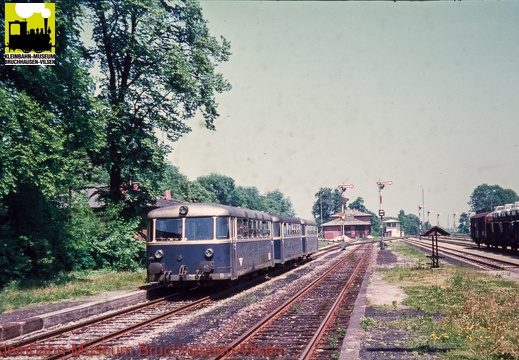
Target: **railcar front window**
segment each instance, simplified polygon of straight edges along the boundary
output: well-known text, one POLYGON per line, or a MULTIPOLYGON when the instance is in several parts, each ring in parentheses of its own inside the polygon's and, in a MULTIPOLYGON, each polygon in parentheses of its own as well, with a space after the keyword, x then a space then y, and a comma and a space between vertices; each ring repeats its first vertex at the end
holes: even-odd
POLYGON ((207 218, 187 218, 185 222, 185 236, 187 240, 212 240, 214 237, 213 224, 213 220, 212 216, 207 218))
POLYGON ((157 241, 178 241, 182 239, 182 219, 156 219, 156 233, 155 237, 157 241))

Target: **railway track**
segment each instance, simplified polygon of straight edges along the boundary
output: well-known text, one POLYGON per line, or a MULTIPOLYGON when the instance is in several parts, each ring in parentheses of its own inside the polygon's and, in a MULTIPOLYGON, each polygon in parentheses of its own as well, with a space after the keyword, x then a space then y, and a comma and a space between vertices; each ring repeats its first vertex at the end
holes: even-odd
MULTIPOLYGON (((478 251, 476 247, 472 250, 466 250, 450 242, 439 242, 438 249, 441 250, 440 255, 446 255, 472 265, 482 268, 492 270, 507 270, 519 273, 519 260, 515 259, 506 259, 496 254, 475 253, 478 251)), ((404 239, 405 242, 427 250, 431 250, 429 240, 424 239, 420 240, 412 239, 404 239)), ((461 244, 462 246, 466 246, 466 244, 461 244)))
POLYGON ((192 300, 179 300, 180 296, 176 294, 141 304, 89 320, 38 335, 21 341, 11 342, 7 345, 10 354, 27 356, 31 358, 39 358, 41 354, 46 359, 64 359, 81 355, 95 354, 96 346, 169 317, 191 311, 213 300, 208 296, 192 300))
MULTIPOLYGON (((191 299, 186 299, 185 293, 176 294, 114 312, 72 325, 66 326, 53 331, 49 331, 21 340, 9 341, 3 351, 9 350, 10 355, 27 356, 31 358, 61 359, 73 357, 99 355, 99 351, 103 348, 108 349, 113 349, 118 345, 112 346, 115 340, 158 322, 181 314, 185 315, 213 302, 218 299, 224 298, 245 288, 254 286, 265 280, 260 277, 251 281, 241 283, 237 286, 208 296, 191 295, 191 299), (38 353, 43 356, 34 356, 38 353)), ((331 252, 337 251, 338 246, 332 246, 315 253, 314 258, 319 258, 327 255, 331 252)), ((283 269, 276 269, 269 273, 272 277, 291 271, 292 268, 288 267, 283 269)))
POLYGON ((244 333, 235 339, 227 340, 227 344, 223 348, 227 350, 213 357, 212 360, 223 359, 251 359, 271 355, 282 358, 298 359, 312 359, 331 358, 334 353, 338 354, 338 343, 337 332, 342 323, 344 332, 347 325, 347 319, 356 297, 357 292, 363 277, 359 275, 365 270, 371 253, 372 245, 365 244, 358 247, 307 286, 299 291, 261 320, 252 326, 244 333))

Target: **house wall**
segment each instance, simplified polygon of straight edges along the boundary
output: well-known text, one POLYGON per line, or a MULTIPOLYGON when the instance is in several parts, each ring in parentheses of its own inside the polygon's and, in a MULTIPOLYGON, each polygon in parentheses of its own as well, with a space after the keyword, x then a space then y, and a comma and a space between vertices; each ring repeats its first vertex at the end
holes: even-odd
MULTIPOLYGON (((344 235, 345 235, 351 238, 363 238, 371 234, 371 230, 369 225, 355 225, 351 226, 345 225, 344 228, 344 235)), ((332 239, 338 236, 342 236, 341 226, 325 226, 323 232, 324 232, 323 237, 325 239, 332 239)))

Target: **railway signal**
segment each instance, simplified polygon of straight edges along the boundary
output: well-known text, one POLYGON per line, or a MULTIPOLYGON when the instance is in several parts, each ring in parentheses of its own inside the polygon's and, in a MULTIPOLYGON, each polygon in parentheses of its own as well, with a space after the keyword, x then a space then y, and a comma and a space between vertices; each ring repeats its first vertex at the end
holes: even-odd
POLYGON ((380 237, 381 235, 380 243, 380 248, 384 250, 383 233, 383 217, 385 216, 385 212, 382 208, 382 197, 381 192, 383 188, 387 185, 393 185, 392 181, 384 181, 379 180, 377 183, 379 190, 380 207, 379 207, 380 227, 380 237))

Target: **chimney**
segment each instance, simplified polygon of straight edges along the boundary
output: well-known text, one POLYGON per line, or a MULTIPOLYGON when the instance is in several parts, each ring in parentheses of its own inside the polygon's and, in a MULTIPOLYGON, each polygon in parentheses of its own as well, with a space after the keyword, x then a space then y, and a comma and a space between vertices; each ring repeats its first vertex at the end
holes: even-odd
POLYGON ((167 200, 171 200, 171 190, 166 190, 165 193, 165 199, 167 200))

